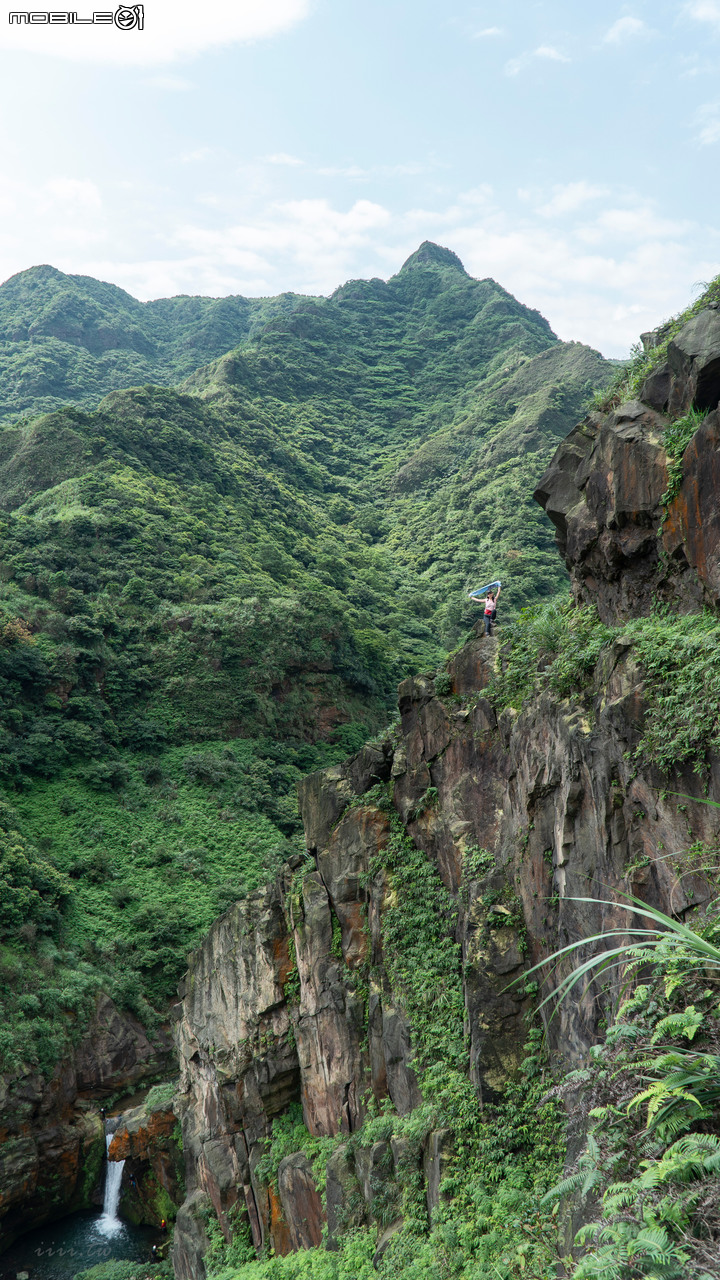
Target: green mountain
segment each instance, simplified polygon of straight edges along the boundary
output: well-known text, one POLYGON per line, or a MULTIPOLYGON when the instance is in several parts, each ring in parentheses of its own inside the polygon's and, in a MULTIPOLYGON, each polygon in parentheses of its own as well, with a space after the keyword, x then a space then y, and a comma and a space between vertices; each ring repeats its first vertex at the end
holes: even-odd
POLYGON ((84 276, 67 275, 45 264, 22 272, 0 285, 0 422, 49 411, 68 403, 94 406, 111 390, 151 383, 169 386, 244 341, 273 316, 294 309, 299 296, 287 293, 272 299, 178 297, 141 303, 119 287, 84 276))
POLYGON ((7 416, 72 392, 76 405, 0 428, 0 774, 7 802, 1 839, 9 902, 5 935, 43 1016, 22 1023, 21 987, 10 982, 5 1025, 17 1027, 7 1052, 51 1063, 64 1034, 60 1008, 78 1013, 99 982, 145 1017, 171 995, 189 948, 225 906, 268 876, 298 832, 294 785, 303 772, 340 759, 384 725, 401 675, 437 664, 478 616, 465 594, 480 579, 503 578, 502 616, 555 593, 566 581, 549 527, 530 495, 550 456, 612 369, 594 350, 558 341, 545 320, 490 280, 472 280, 451 251, 425 243, 391 280, 351 281, 327 299, 171 299, 142 305, 112 286, 39 267, 14 278, 0 290, 7 416), (44 1008, 43 946, 53 945, 71 997, 44 1008), (7 379, 14 358, 26 369, 14 394, 7 379), (141 378, 152 382, 139 388, 110 389, 141 378), (191 373, 182 386, 156 385, 191 373))

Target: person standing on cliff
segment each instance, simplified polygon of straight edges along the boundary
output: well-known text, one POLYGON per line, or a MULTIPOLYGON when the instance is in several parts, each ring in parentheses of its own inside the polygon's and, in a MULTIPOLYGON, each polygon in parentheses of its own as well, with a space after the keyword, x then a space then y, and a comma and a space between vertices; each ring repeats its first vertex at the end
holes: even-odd
POLYGON ((497 600, 499 596, 501 588, 499 586, 496 591, 489 590, 484 603, 484 613, 485 635, 489 636, 492 635, 492 625, 496 617, 497 607, 497 600))

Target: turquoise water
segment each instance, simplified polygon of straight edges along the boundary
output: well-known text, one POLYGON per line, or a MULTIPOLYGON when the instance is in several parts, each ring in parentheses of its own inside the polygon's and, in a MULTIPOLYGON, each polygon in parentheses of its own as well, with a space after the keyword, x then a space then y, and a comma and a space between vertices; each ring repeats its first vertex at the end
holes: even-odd
POLYGON ((110 1259, 125 1259, 143 1263, 151 1260, 152 1245, 161 1239, 157 1231, 146 1227, 137 1227, 123 1221, 112 1234, 108 1235, 102 1229, 103 1215, 98 1211, 75 1214, 26 1234, 0 1257, 0 1280, 16 1280, 18 1272, 27 1272, 30 1280, 72 1280, 76 1273, 110 1259))

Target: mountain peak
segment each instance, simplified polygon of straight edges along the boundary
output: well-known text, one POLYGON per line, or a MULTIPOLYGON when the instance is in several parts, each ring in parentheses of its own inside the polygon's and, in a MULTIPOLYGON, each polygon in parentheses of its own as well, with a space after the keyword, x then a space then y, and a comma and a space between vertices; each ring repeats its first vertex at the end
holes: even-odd
POLYGON ((452 251, 426 239, 414 253, 410 255, 401 268, 401 273, 423 267, 432 267, 451 268, 459 271, 464 275, 468 275, 459 257, 452 251))

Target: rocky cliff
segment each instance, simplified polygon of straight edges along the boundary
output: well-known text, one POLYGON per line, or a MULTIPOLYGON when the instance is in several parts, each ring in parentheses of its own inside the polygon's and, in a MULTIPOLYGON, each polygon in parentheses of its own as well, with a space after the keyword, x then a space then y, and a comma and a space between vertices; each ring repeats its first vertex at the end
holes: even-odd
POLYGON ((637 398, 606 413, 591 413, 562 443, 534 495, 556 526, 558 547, 570 572, 576 600, 596 603, 603 621, 614 623, 649 612, 657 599, 682 612, 695 612, 704 604, 716 608, 720 602, 720 413, 720 312, 715 305, 700 312, 669 344, 667 358, 648 375, 637 398), (669 504, 662 501, 668 486, 668 462, 663 440, 670 423, 693 411, 706 415, 683 452, 680 483, 669 504))
MULTIPOLYGON (((409 1154, 400 1141, 356 1141, 380 1106, 404 1116, 421 1106, 423 1054, 418 1025, 388 957, 389 926, 402 888, 389 852, 400 831, 439 876, 438 920, 458 949, 470 1075, 479 1105, 500 1097, 522 1060, 533 988, 511 981, 560 945, 628 924, 628 913, 612 903, 628 891, 676 917, 708 899, 711 890, 702 871, 680 874, 666 851, 686 848, 689 838, 715 844, 720 830, 717 810, 691 800, 720 799, 718 760, 708 757, 702 782, 690 763, 669 781, 651 761, 636 758, 647 708, 645 675, 629 640, 608 640, 585 686, 566 699, 542 690, 516 713, 496 698, 496 678, 505 660, 500 640, 474 635, 437 678, 421 676, 399 686, 400 728, 344 764, 306 778, 299 790, 308 857, 290 863, 276 882, 239 903, 217 921, 190 963, 176 1012, 188 1197, 178 1218, 173 1257, 178 1280, 203 1277, 208 1222, 215 1215, 227 1240, 248 1222, 256 1250, 269 1246, 278 1254, 320 1243, 327 1225, 329 1248, 348 1225, 376 1222, 378 1258, 403 1217, 391 1189, 409 1159, 423 1181, 428 1216, 437 1210, 453 1149, 452 1129, 426 1127, 419 1152, 409 1154), (335 1139, 324 1162, 290 1149, 273 1170, 265 1157, 273 1123, 297 1103, 310 1136, 335 1139)), ((578 603, 593 602, 609 625, 649 612, 658 597, 682 613, 718 603, 717 466, 720 419, 720 313, 708 309, 680 333, 636 400, 588 417, 561 446, 536 495, 555 524, 578 603), (684 450, 681 480, 669 494, 665 433, 671 418, 693 410, 710 411, 684 450)), ((590 996, 566 1002, 546 1030, 559 1069, 580 1063, 597 1034, 602 1005, 590 996)))

